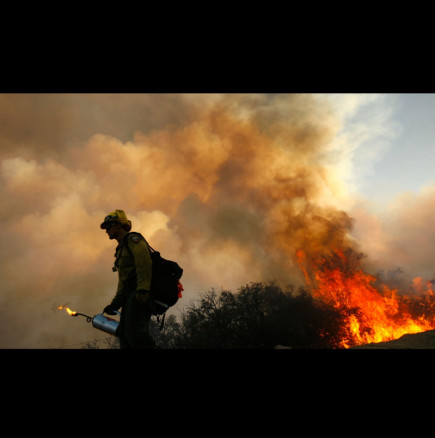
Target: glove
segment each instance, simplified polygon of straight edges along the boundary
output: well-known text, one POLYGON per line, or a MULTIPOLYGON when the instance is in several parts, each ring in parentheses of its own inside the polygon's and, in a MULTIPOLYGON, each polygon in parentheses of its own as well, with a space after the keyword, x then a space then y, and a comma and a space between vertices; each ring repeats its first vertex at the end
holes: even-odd
POLYGON ((109 315, 116 315, 116 310, 118 309, 116 309, 111 305, 109 305, 104 308, 103 313, 105 313, 109 315))

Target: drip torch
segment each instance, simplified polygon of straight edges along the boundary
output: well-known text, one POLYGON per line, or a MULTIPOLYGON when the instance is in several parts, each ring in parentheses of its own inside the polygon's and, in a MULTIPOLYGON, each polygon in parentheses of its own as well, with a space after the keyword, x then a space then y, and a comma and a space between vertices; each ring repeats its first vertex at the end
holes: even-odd
MULTIPOLYGON (((92 317, 88 315, 70 310, 68 307, 60 306, 57 310, 65 309, 69 315, 74 317, 81 316, 86 317, 86 322, 92 322, 93 327, 115 336, 117 336, 117 330, 119 326, 119 321, 116 320, 103 315, 103 312, 92 317)), ((120 315, 120 312, 116 311, 117 314, 120 315)))

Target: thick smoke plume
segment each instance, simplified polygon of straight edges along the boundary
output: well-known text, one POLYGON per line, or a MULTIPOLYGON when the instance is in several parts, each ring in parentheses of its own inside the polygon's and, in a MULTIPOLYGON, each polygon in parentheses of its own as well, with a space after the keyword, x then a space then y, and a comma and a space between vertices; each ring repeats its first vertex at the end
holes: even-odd
MULTIPOLYGON (((77 344, 99 337, 83 319, 70 317, 56 310, 59 305, 68 305, 74 310, 92 315, 100 312, 112 300, 118 278, 111 271, 115 246, 98 227, 105 215, 116 208, 124 209, 132 223, 163 256, 177 261, 184 269, 183 283, 185 291, 178 308, 198 293, 212 287, 236 288, 248 282, 275 280, 283 284, 304 282, 294 255, 301 248, 309 255, 333 248, 360 245, 352 235, 354 222, 344 208, 349 202, 344 176, 347 170, 348 158, 337 149, 336 137, 342 127, 340 118, 326 100, 312 95, 80 95, 0 95, 1 139, 0 196, 1 245, 0 264, 2 283, 0 348, 55 348, 77 344)), ((396 262, 406 263, 406 256, 396 262)), ((409 243, 402 239, 403 249, 409 243)))

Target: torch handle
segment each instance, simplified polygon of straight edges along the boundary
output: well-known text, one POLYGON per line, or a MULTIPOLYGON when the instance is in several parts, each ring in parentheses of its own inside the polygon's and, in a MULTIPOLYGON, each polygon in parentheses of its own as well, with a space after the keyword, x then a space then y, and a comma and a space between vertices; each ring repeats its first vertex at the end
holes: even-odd
MULTIPOLYGON (((114 310, 115 314, 121 315, 120 314, 122 313, 118 312, 120 311, 114 310)), ((104 310, 101 314, 103 315, 105 313, 104 310)))

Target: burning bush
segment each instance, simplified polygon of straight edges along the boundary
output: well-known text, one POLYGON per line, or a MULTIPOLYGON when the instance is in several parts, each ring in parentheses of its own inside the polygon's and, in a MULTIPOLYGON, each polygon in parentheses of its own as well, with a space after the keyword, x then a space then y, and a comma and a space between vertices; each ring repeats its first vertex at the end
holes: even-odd
MULTIPOLYGON (((435 328, 435 295, 429 282, 421 284, 418 293, 413 295, 406 295, 381 283, 377 278, 364 272, 362 264, 363 255, 350 248, 338 250, 311 259, 305 255, 303 251, 298 252, 299 263, 309 286, 314 299, 334 308, 337 312, 341 327, 338 337, 339 341, 336 347, 347 347, 375 342, 390 341, 408 333, 417 333, 435 328)), ((414 282, 421 283, 421 279, 414 279, 414 282)))

